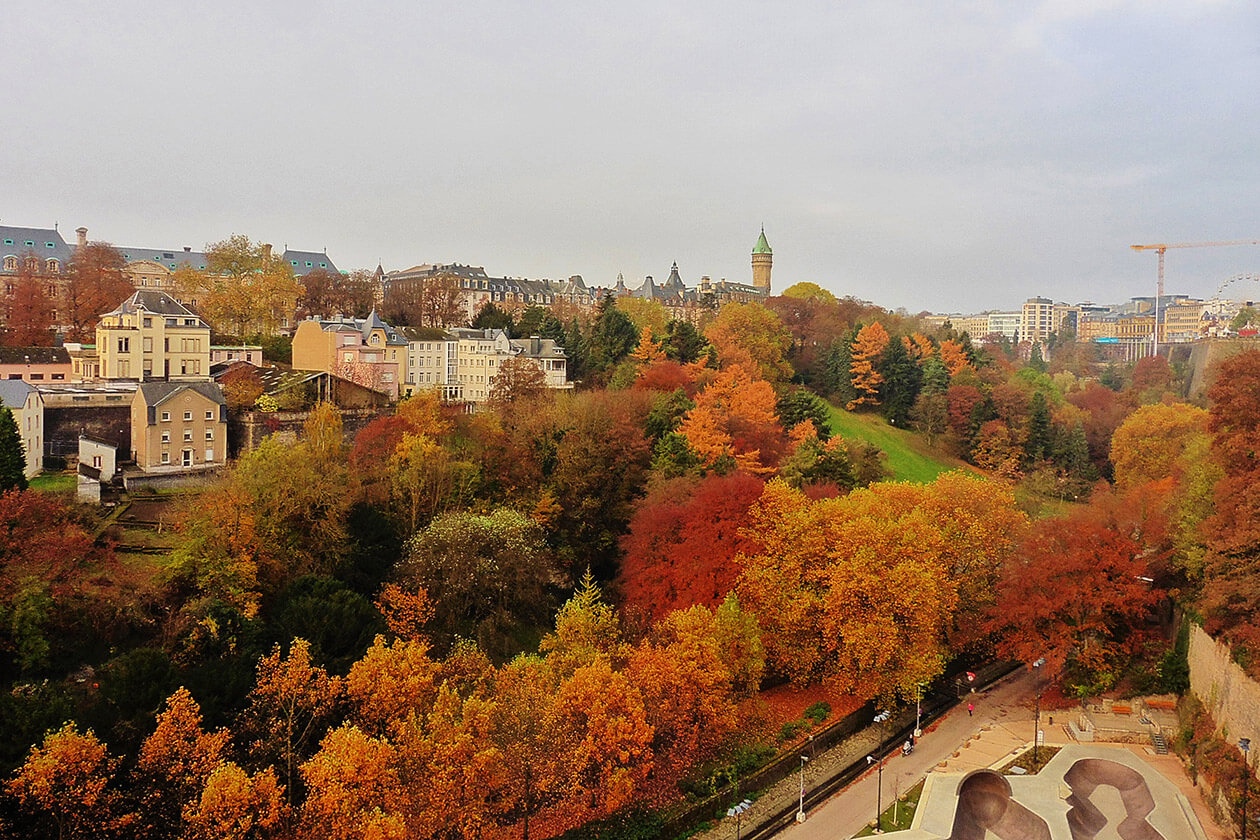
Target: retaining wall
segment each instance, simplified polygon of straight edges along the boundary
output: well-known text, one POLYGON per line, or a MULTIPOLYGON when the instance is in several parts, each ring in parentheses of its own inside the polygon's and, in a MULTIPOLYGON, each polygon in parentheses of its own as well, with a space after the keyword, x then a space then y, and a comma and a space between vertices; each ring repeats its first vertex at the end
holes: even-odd
POLYGON ((1260 738, 1260 684, 1248 677, 1240 666, 1233 661, 1229 647, 1211 638, 1201 627, 1192 624, 1190 630, 1189 661, 1191 690, 1199 698, 1221 728, 1224 738, 1230 742, 1239 737, 1260 738))

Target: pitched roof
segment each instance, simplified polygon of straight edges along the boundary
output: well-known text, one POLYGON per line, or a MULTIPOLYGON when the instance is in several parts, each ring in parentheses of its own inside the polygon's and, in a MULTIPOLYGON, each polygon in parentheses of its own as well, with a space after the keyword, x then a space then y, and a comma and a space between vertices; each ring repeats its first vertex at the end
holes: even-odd
POLYGON ((146 260, 158 263, 173 271, 185 264, 194 269, 205 270, 207 266, 207 256, 204 252, 194 251, 188 248, 172 249, 114 246, 129 263, 146 260))
POLYGON ((0 258, 7 256, 22 256, 30 252, 43 259, 57 259, 64 265, 73 256, 73 250, 64 240, 58 230, 52 229, 29 228, 0 225, 0 258))
POLYGON ((138 390, 147 406, 156 406, 187 390, 195 391, 216 403, 225 405, 226 401, 220 386, 214 382, 199 382, 193 383, 171 382, 145 382, 139 384, 138 390))
POLYGON ((759 237, 752 253, 755 254, 765 254, 772 255, 772 251, 766 238, 763 226, 759 237))
POLYGON ((294 250, 286 248, 280 258, 290 263, 295 276, 302 276, 316 269, 323 269, 335 274, 340 273, 326 253, 320 252, 311 252, 294 250))
POLYGON ((30 392, 38 390, 28 383, 18 380, 0 380, 0 403, 11 408, 23 408, 30 392))
POLYGON ((18 365, 23 364, 70 364, 70 354, 64 347, 0 347, 0 364, 18 365))
POLYGON ((166 316, 191 317, 198 317, 195 313, 185 307, 168 294, 159 290, 143 289, 136 291, 113 310, 104 315, 133 314, 141 310, 154 314, 166 316))

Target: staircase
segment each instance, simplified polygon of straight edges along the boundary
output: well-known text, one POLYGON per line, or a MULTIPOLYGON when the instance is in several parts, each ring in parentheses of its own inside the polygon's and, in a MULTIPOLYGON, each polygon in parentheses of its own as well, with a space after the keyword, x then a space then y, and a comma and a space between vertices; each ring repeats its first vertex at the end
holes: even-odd
POLYGON ((1162 732, 1155 731, 1151 737, 1154 750, 1157 755, 1167 755, 1169 751, 1166 740, 1162 732))

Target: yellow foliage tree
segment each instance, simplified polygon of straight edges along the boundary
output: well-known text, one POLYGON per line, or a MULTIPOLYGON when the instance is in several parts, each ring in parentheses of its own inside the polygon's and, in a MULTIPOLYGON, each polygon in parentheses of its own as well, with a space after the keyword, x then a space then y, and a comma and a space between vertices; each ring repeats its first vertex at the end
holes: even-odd
POLYGON ((252 775, 233 762, 223 762, 211 772, 198 798, 184 809, 183 816, 186 837, 190 840, 261 840, 277 836, 288 813, 284 800, 284 787, 280 784, 273 768, 269 767, 252 775))

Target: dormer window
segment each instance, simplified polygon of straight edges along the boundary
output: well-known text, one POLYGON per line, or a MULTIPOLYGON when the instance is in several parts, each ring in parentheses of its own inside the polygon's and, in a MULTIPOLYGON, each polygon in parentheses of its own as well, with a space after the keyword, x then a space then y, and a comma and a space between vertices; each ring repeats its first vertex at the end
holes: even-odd
POLYGON ((17 271, 19 266, 18 258, 14 256, 8 256, 4 258, 4 270, 9 271, 17 271))
POLYGON ((46 269, 48 273, 53 274, 60 273, 60 265, 58 260, 54 259, 49 259, 46 263, 46 269))

